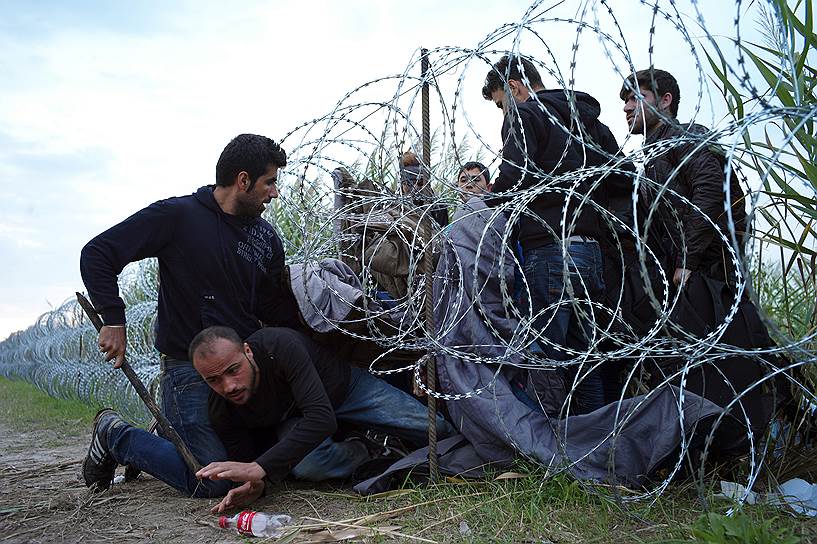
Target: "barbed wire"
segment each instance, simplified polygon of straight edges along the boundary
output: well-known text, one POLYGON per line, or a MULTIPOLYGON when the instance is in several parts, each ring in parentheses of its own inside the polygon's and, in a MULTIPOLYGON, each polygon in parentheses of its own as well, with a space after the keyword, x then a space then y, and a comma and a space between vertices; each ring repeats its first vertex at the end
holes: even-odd
MULTIPOLYGON (((798 311, 814 314, 815 270, 813 223, 792 222, 791 213, 803 213, 803 201, 790 202, 768 187, 783 180, 814 203, 816 186, 789 167, 802 129, 812 133, 817 106, 802 103, 781 105, 757 87, 749 71, 741 37, 741 1, 735 1, 734 64, 723 59, 724 72, 751 108, 738 118, 722 121, 704 134, 682 128, 678 136, 645 144, 630 154, 606 150, 584 130, 574 94, 582 34, 592 34, 609 66, 616 91, 638 68, 611 3, 601 0, 582 2, 574 14, 565 17, 561 3, 534 2, 519 21, 499 26, 474 48, 440 47, 430 51, 428 77, 421 79, 419 49, 401 74, 375 79, 348 92, 329 113, 296 127, 282 138, 290 163, 279 179, 283 195, 267 216, 281 233, 289 263, 317 264, 328 257, 342 260, 359 276, 363 298, 343 301, 355 311, 342 318, 324 315, 326 325, 349 339, 376 343, 382 353, 368 368, 375 375, 410 373, 421 391, 451 404, 492 395, 508 368, 524 371, 564 371, 570 382, 557 414, 564 427, 553 426, 562 456, 552 463, 528 456, 556 473, 570 470, 607 443, 615 442, 632 417, 667 385, 677 385, 678 427, 683 430, 689 377, 707 367, 731 382, 718 363, 737 357, 757 363, 763 375, 733 395, 706 436, 702 450, 706 459, 719 425, 744 423, 749 444, 745 475, 747 494, 769 460, 768 435, 755 436, 746 398, 784 382, 801 414, 817 404, 814 392, 815 322, 794 331, 760 312, 775 343, 743 349, 723 340, 749 300, 764 307, 753 282, 769 263, 762 259, 764 248, 776 247, 795 258, 774 281, 806 292, 798 311), (455 181, 463 163, 480 158, 493 170, 503 163, 502 151, 477 129, 482 112, 470 112, 463 97, 480 92, 474 86, 503 54, 524 54, 565 93, 569 122, 533 96, 547 120, 568 138, 559 165, 571 149, 582 149, 585 164, 565 171, 542 169, 529 159, 518 168, 518 180, 494 207, 475 207, 455 181), (604 227, 605 258, 622 283, 608 286, 605 300, 593 298, 584 279, 570 281, 572 271, 563 267, 564 287, 552 303, 535 312, 530 303, 532 286, 516 247, 517 226, 530 220, 562 241, 574 235, 581 210, 593 210, 604 227), (683 238, 685 216, 701 217, 723 250, 723 260, 735 276, 722 317, 702 334, 682 328, 677 320, 685 291, 673 287, 673 272, 649 240, 650 230, 662 225, 682 235, 676 242, 686 263, 689 241, 683 238), (578 458, 567 456, 571 419, 582 381, 612 365, 621 366, 617 399, 636 398, 634 405, 618 411, 605 438, 578 458), (726 230, 689 196, 678 191, 677 180, 690 159, 716 145, 723 153, 726 230), (429 390, 421 379, 428 357, 485 366, 493 377, 485 384, 460 390, 429 390), (559 345, 543 333, 564 309, 590 323, 586 349, 559 345), (420 151, 418 96, 427 83, 438 101, 432 114, 436 126, 431 159, 420 151), (628 320, 626 275, 643 283, 645 301, 653 317, 641 328, 628 320), (729 184, 734 172, 747 196, 750 235, 744 248, 733 215, 729 184), (628 207, 615 210, 592 198, 614 175, 629 180, 628 207), (426 322, 423 260, 430 251, 438 261, 435 286, 435 324, 426 322), (414 151, 429 190, 402 187, 400 160, 406 150, 414 151), (557 229, 531 211, 539 198, 559 194, 566 200, 557 229), (565 75, 547 36, 564 27, 576 32, 565 75), (663 181, 649 178, 642 169, 680 148, 687 154, 663 181), (465 321, 477 317, 492 341, 480 344, 451 341, 465 321), (762 133, 772 124, 782 132, 767 148, 747 145, 753 134, 762 133), (392 277, 379 261, 394 248, 406 262, 392 277), (480 223, 473 247, 458 246, 457 233, 480 223), (763 236, 761 224, 791 230, 789 240, 763 236), (448 226, 432 219, 439 210, 457 211, 448 226), (395 352, 414 353, 411 363, 391 361, 395 352), (435 225, 430 242, 421 236, 425 224, 435 225), (604 158, 604 164, 588 164, 591 152, 604 158), (644 373, 674 362, 663 375, 644 373), (559 359, 546 355, 560 349, 559 359)), ((122 375, 101 363, 94 330, 72 299, 0 344, 0 375, 33 383, 53 396, 116 407, 132 420, 146 422, 148 414, 122 375)), ((120 290, 127 305, 128 359, 154 394, 158 386, 158 355, 153 347, 158 275, 155 260, 130 265, 120 277, 120 290)), ((695 0, 691 4, 701 40, 695 41, 675 1, 640 2, 648 16, 649 66, 655 48, 663 45, 687 52, 695 67, 696 89, 691 122, 700 116, 706 101, 714 112, 707 65, 700 58, 707 45, 721 51, 695 0), (656 38, 659 23, 674 33, 659 43, 656 38)), ((646 490, 621 500, 655 500, 683 468, 690 438, 681 432, 681 445, 662 478, 646 490)), ((509 445, 525 455, 509 422, 501 431, 509 445)), ((510 133, 511 141, 522 150, 530 148, 524 134, 510 133)), ((777 433, 787 424, 772 413, 766 423, 777 433)), ((507 118, 520 120, 519 106, 509 100, 507 118)), ((570 263, 569 244, 561 244, 562 258, 570 263)), ((306 299, 316 313, 324 311, 307 293, 306 299)), ((774 1, 767 8, 780 17, 774 1)))

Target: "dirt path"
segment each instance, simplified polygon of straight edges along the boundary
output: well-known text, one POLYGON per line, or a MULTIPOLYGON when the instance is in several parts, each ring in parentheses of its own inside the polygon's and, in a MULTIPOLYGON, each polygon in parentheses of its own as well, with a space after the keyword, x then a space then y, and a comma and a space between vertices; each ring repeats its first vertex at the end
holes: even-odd
MULTIPOLYGON (((146 474, 137 481, 113 486, 110 490, 99 494, 91 494, 81 481, 80 470, 88 443, 89 429, 81 429, 61 435, 55 431, 18 432, 0 422, 0 543, 78 542, 101 543, 161 542, 166 543, 199 542, 204 543, 229 542, 246 542, 242 538, 218 527, 218 518, 208 512, 216 501, 187 498, 146 474)), ((258 510, 291 515, 296 523, 314 523, 307 518, 338 521, 372 513, 372 506, 350 495, 348 490, 291 483, 270 494, 254 507, 258 510)), ((322 536, 313 532, 309 538, 304 535, 294 541, 317 541, 322 536)), ((383 510, 390 505, 379 503, 376 509, 383 510)), ((393 519, 379 525, 395 524, 393 519)))

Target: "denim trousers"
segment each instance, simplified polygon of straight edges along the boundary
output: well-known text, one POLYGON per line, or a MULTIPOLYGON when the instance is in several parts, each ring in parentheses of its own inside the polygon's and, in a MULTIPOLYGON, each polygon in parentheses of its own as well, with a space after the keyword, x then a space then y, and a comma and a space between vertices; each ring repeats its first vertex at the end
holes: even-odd
MULTIPOLYGON (((587 350, 589 343, 588 335, 592 332, 591 309, 588 301, 601 302, 604 291, 603 267, 601 251, 597 241, 571 241, 567 248, 567 259, 562 252, 563 244, 553 243, 524 252, 523 270, 530 296, 530 302, 534 317, 533 326, 537 333, 550 342, 539 341, 545 356, 550 360, 563 361, 577 357, 561 348, 568 347, 581 353, 587 350), (568 290, 567 280, 573 290, 568 290)), ((604 405, 604 394, 601 375, 598 369, 588 374, 586 369, 573 366, 562 370, 562 378, 569 389, 578 373, 582 376, 576 386, 574 396, 578 413, 587 413, 604 405)), ((548 371, 530 371, 543 374, 548 371)))
MULTIPOLYGON (((209 422, 208 403, 210 388, 190 363, 172 361, 173 365, 164 369, 160 378, 162 411, 199 463, 204 466, 212 462, 227 460, 225 449, 209 422)), ((225 495, 234 485, 231 481, 198 480, 189 469, 171 441, 139 428, 127 425, 110 428, 108 446, 115 460, 122 465, 131 465, 153 476, 187 495, 195 497, 217 497, 225 495)))
MULTIPOLYGON (((368 429, 388 433, 415 447, 427 445, 428 412, 425 405, 410 395, 361 369, 352 367, 346 399, 335 410, 336 421, 362 429, 368 429)), ((320 481, 328 479, 341 479, 350 477, 358 466, 369 459, 369 453, 355 441, 337 442, 328 437, 293 468, 292 473, 299 480, 320 481)), ((441 439, 452 435, 456 432, 452 426, 437 414, 437 434, 441 439)), ((288 420, 286 427, 294 424, 294 420, 288 420)))
MULTIPOLYGON (((425 445, 427 434, 427 408, 417 399, 360 369, 352 368, 347 397, 335 411, 336 419, 362 428, 385 432, 416 446, 425 445)), ((111 428, 108 438, 109 450, 120 465, 132 465, 186 494, 195 497, 216 497, 225 495, 234 485, 231 481, 196 480, 171 442, 137 427, 126 425, 111 428)), ((163 412, 202 465, 227 459, 227 454, 221 442, 209 423, 207 404, 210 389, 191 365, 169 367, 163 372, 161 380, 163 412)), ((369 458, 368 451, 356 442, 334 442, 328 437, 292 469, 297 478, 314 481, 349 477, 359 465, 369 458)), ((454 434, 454 428, 438 415, 437 420, 437 435, 442 438, 454 434)))

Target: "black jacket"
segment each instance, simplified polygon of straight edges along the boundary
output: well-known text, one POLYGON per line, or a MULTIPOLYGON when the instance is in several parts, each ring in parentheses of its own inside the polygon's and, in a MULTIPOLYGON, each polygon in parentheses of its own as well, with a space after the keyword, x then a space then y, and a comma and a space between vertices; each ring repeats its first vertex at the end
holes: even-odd
POLYGON ((282 285, 284 254, 280 239, 271 225, 263 219, 228 215, 221 210, 213 195, 213 186, 204 186, 193 195, 158 201, 94 238, 82 250, 80 261, 81 274, 92 301, 102 315, 105 324, 125 324, 125 305, 118 291, 117 276, 128 263, 157 256, 159 265, 159 288, 155 346, 161 352, 177 359, 186 360, 189 343, 198 332, 211 325, 225 325, 233 328, 244 338, 261 327, 260 321, 271 324, 290 324, 295 317, 295 304, 290 291, 282 285))
POLYGON ((335 432, 337 426, 334 411, 346 399, 350 377, 350 367, 331 350, 316 343, 303 333, 284 328, 263 328, 247 338, 258 368, 257 387, 249 401, 244 405, 233 405, 211 390, 209 401, 209 412, 211 424, 226 448, 229 460, 245 462, 255 461, 266 471, 266 477, 274 481, 281 479, 311 451, 335 432), (285 430, 279 425, 287 420, 295 423, 285 430))
MULTIPOLYGON (((711 219, 729 240, 728 216, 725 210, 726 196, 724 191, 725 157, 722 150, 713 144, 699 146, 709 133, 706 128, 696 124, 682 125, 665 123, 649 134, 644 142, 649 159, 650 148, 655 148, 658 154, 645 164, 645 176, 658 184, 644 190, 647 202, 655 202, 656 191, 664 186, 684 197, 701 210, 697 210, 676 196, 665 192, 659 203, 659 220, 650 234, 658 242, 667 266, 707 272, 717 270, 717 276, 728 273, 730 260, 720 237, 707 218, 711 219), (660 150, 660 141, 676 139, 668 149, 660 150), (684 241, 686 245, 686 260, 682 249, 684 241), (676 174, 672 173, 680 166, 676 174)), ((733 171, 729 181, 729 187, 733 220, 739 243, 742 247, 747 219, 744 194, 733 171)))
POLYGON ((598 212, 587 202, 580 203, 584 196, 589 194, 592 200, 603 206, 607 205, 608 181, 590 192, 595 177, 587 176, 576 184, 577 178, 559 179, 562 174, 578 171, 583 168, 603 165, 611 159, 608 155, 617 155, 619 147, 608 127, 597 121, 601 106, 592 96, 581 92, 573 92, 577 115, 572 115, 565 90, 542 90, 525 102, 517 105, 517 111, 511 110, 503 123, 502 132, 503 141, 502 162, 493 189, 497 194, 542 187, 528 206, 532 213, 520 217, 518 237, 525 250, 536 248, 561 237, 563 215, 567 220, 568 235, 583 235, 598 239, 604 231, 598 212), (603 152, 595 151, 577 141, 573 134, 582 134, 583 139, 593 141, 603 152))

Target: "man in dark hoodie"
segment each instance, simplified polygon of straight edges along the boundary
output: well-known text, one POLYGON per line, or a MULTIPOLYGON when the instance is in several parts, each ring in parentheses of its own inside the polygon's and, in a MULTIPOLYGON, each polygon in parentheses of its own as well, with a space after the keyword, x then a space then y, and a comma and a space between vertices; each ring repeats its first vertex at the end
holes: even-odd
MULTIPOLYGON (((117 276, 128 263, 151 257, 159 258, 159 287, 155 346, 161 354, 161 409, 202 465, 226 459, 226 451, 210 425, 207 411, 208 387, 186 357, 189 343, 198 332, 211 325, 230 325, 243 339, 261 327, 261 322, 284 326, 296 319, 295 301, 282 282, 284 255, 282 243, 272 226, 261 217, 266 205, 279 194, 276 185, 279 168, 286 166, 286 154, 274 141, 261 135, 243 134, 233 139, 224 149, 216 165, 216 186, 203 186, 193 195, 160 200, 92 239, 82 250, 80 268, 87 290, 104 323, 97 345, 116 369, 123 363, 127 344, 124 300, 119 296, 117 276)), ((112 410, 103 410, 95 420, 91 446, 82 468, 87 486, 107 490, 118 464, 129 465, 154 475, 187 494, 208 497, 224 495, 231 487, 228 481, 199 481, 190 471, 170 471, 166 459, 181 459, 171 442, 125 423, 112 410)))
MULTIPOLYGON (((607 207, 607 189, 605 180, 585 171, 576 176, 569 175, 584 169, 604 165, 615 158, 619 148, 610 130, 598 120, 600 105, 591 95, 562 89, 546 90, 536 67, 523 56, 503 56, 489 71, 482 92, 484 98, 493 102, 504 112, 502 161, 492 192, 504 194, 505 198, 495 199, 494 203, 521 198, 527 203, 517 225, 523 256, 523 267, 535 329, 541 334, 539 342, 550 360, 581 362, 583 353, 600 338, 594 334, 594 322, 605 288, 600 240, 604 232, 603 220, 595 206, 607 207)), ((568 389, 576 384, 576 411, 583 414, 604 405, 602 382, 599 371, 589 372, 585 365, 572 365, 555 371, 535 371, 530 374, 528 390, 537 395, 545 411, 554 415, 559 412, 568 389)))
POLYGON ((728 182, 729 194, 724 191, 724 154, 705 141, 710 132, 705 127, 692 123, 682 125, 676 120, 680 95, 678 83, 671 74, 663 70, 650 69, 639 71, 624 82, 620 92, 630 133, 645 135, 645 149, 653 149, 645 167, 645 177, 654 182, 653 186, 643 185, 641 189, 647 201, 653 202, 658 190, 662 185, 674 192, 659 205, 659 217, 653 233, 654 250, 660 251, 675 286, 683 286, 694 271, 702 271, 723 281, 733 280, 734 270, 725 248, 721 234, 729 237, 729 216, 726 212, 726 202, 729 197, 731 217, 738 243, 742 246, 747 220, 744 195, 733 170, 728 182), (660 141, 674 141, 673 145, 661 147, 660 141), (678 196, 689 200, 684 203, 678 196))

